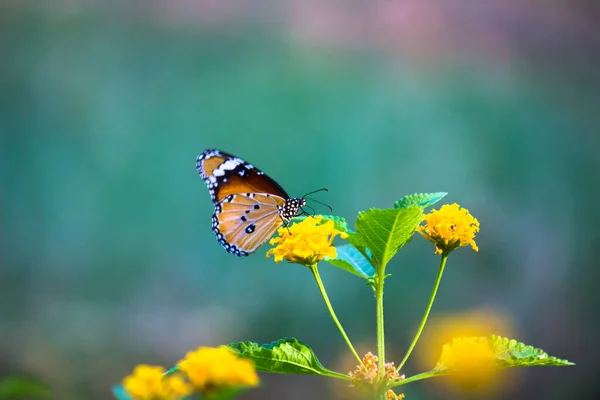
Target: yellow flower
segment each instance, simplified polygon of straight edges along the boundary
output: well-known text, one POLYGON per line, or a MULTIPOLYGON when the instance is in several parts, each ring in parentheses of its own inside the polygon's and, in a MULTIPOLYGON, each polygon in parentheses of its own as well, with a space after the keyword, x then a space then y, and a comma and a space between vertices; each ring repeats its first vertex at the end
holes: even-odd
POLYGON ((473 372, 484 367, 493 367, 495 362, 493 349, 488 342, 487 337, 463 337, 459 338, 454 338, 452 342, 443 346, 442 354, 438 363, 450 369, 458 371, 466 371, 473 372))
POLYGON ((205 393, 233 387, 246 387, 257 386, 260 382, 253 363, 249 360, 238 357, 232 350, 224 346, 217 348, 201 347, 194 351, 188 352, 183 360, 178 364, 181 371, 185 373, 193 386, 201 392, 205 393))
POLYGON ((300 222, 294 224, 289 227, 281 227, 278 231, 279 236, 270 240, 270 244, 277 246, 267 251, 266 257, 273 255, 276 264, 285 259, 293 263, 297 263, 309 266, 313 265, 320 261, 325 257, 333 258, 337 257, 337 253, 336 249, 332 244, 334 238, 338 235, 343 238, 349 237, 346 233, 338 230, 334 228, 334 223, 331 219, 322 224, 323 216, 309 217, 300 222))
POLYGON ((460 207, 457 203, 450 205, 444 205, 438 210, 434 210, 430 213, 424 216, 425 225, 417 227, 417 231, 425 238, 435 244, 436 248, 435 254, 448 253, 460 246, 464 246, 471 245, 472 249, 478 252, 478 248, 474 240, 476 232, 478 232, 480 224, 477 219, 470 215, 468 210, 460 207))
POLYGON ((471 390, 494 390, 494 379, 497 374, 496 363, 494 349, 490 345, 486 337, 463 337, 454 339, 451 343, 444 345, 437 367, 443 366, 449 369, 451 373, 452 380, 459 388, 471 390))
POLYGON ((440 354, 440 350, 446 344, 452 342, 452 338, 463 337, 476 337, 485 336, 492 332, 497 332, 508 337, 514 336, 514 332, 513 323, 510 316, 492 308, 485 307, 468 311, 462 313, 442 314, 438 314, 428 321, 428 326, 419 341, 423 344, 420 351, 416 353, 419 367, 425 370, 428 369, 438 361, 440 354))
POLYGON ((192 392, 191 386, 185 382, 181 375, 175 374, 164 376, 165 370, 161 366, 138 365, 134 370, 132 375, 128 376, 123 379, 123 387, 134 400, 178 400, 186 396, 192 392))
MULTIPOLYGON (((378 379, 379 372, 378 363, 378 357, 369 352, 363 357, 363 365, 357 365, 356 369, 348 374, 352 381, 351 386, 358 388, 365 391, 377 391, 379 387, 384 387, 392 383, 406 379, 404 375, 400 376, 395 367, 393 362, 384 363, 384 373, 382 379, 378 379)), ((389 390, 386 395, 388 399, 401 399, 405 396, 402 394, 396 395, 393 391, 389 390)))

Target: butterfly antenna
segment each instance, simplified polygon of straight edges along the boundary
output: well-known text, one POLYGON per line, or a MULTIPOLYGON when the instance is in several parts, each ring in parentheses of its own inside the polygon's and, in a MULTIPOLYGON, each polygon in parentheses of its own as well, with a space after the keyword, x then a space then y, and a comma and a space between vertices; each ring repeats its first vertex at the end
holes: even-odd
POLYGON ((308 193, 303 196, 302 197, 302 198, 306 198, 307 195, 308 197, 308 195, 322 191, 327 191, 328 193, 328 189, 324 188, 320 188, 322 189, 317 189, 319 190, 312 191, 308 193))
POLYGON ((317 203, 322 205, 328 208, 329 208, 329 209, 332 213, 333 211, 332 207, 324 203, 314 199, 310 198, 304 197, 304 199, 314 201, 317 203))
POLYGON ((312 210, 312 214, 309 213, 304 210, 301 211, 303 211, 302 215, 310 215, 314 216, 314 215, 316 212, 314 208, 306 204, 303 206, 306 207, 312 210))

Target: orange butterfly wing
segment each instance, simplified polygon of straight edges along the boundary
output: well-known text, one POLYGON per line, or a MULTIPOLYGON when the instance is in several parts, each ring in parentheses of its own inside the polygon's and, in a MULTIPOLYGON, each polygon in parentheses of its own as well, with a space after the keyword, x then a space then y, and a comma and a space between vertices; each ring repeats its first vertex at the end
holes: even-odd
POLYGON ((275 231, 282 225, 283 221, 280 215, 279 207, 285 205, 285 199, 274 195, 255 193, 231 194, 218 204, 213 215, 213 230, 220 244, 228 251, 239 256, 244 256, 252 253, 272 236, 275 231))
POLYGON ((267 193, 281 197, 287 200, 289 197, 285 190, 271 178, 255 167, 251 164, 239 158, 227 153, 213 149, 208 149, 201 153, 197 159, 197 170, 207 185, 213 201, 216 204, 231 194, 244 193, 267 193))
POLYGON ((303 200, 297 199, 290 199, 286 191, 272 179, 251 164, 230 154, 214 149, 207 149, 197 157, 197 170, 207 185, 215 208, 212 221, 212 228, 220 244, 229 252, 239 256, 249 255, 269 239, 272 235, 290 215, 295 215, 303 200))

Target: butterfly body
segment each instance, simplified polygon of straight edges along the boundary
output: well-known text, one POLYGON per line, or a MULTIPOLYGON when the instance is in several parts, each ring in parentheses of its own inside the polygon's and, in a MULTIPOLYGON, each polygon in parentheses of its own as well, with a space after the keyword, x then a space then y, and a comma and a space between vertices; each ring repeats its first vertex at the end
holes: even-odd
POLYGON ((207 149, 198 156, 196 166, 201 177, 207 185, 215 208, 212 218, 212 229, 219 243, 229 252, 238 256, 247 256, 255 251, 272 236, 275 231, 282 225, 298 214, 305 202, 304 198, 290 198, 283 188, 272 179, 251 164, 230 154, 214 149, 207 149))

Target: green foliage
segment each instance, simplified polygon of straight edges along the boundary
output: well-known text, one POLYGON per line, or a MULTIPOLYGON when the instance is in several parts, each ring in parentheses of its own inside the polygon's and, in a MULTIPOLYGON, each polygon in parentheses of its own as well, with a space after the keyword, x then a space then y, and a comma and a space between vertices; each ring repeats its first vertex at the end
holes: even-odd
POLYGON ((418 207, 408 207, 410 208, 386 209, 372 209, 359 213, 356 225, 357 231, 365 245, 369 249, 382 273, 389 260, 395 255, 400 248, 410 241, 415 230, 422 218, 422 209, 418 207))
POLYGON ((367 249, 366 245, 361 236, 357 233, 352 231, 347 231, 349 236, 345 239, 353 246, 371 263, 372 263, 371 259, 372 255, 369 249, 367 249))
POLYGON ((436 192, 434 193, 417 193, 405 196, 396 202, 394 204, 394 208, 407 208, 413 206, 417 206, 423 208, 433 205, 447 195, 447 192, 436 192))
POLYGON ((503 337, 492 335, 488 339, 489 344, 494 347, 494 352, 498 361, 498 366, 504 368, 536 366, 567 366, 575 364, 566 360, 550 356, 541 349, 510 339, 503 337))
POLYGON ((227 345, 234 350, 242 357, 250 359, 254 362, 257 371, 286 374, 305 374, 325 376, 342 379, 350 379, 347 375, 342 374, 326 369, 319 361, 311 348, 295 338, 284 338, 269 344, 260 345, 253 342, 244 342, 234 343, 227 345))
POLYGON ((367 279, 375 275, 375 270, 368 259, 357 249, 351 244, 336 247, 337 253, 337 257, 334 259, 326 258, 324 261, 354 274, 364 279, 367 279))
POLYGON ((33 398, 40 399, 51 399, 52 397, 50 389, 42 382, 35 378, 22 376, 10 376, 0 381, 0 400, 6 400, 29 399, 33 398))
POLYGON ((253 388, 241 387, 237 387, 235 388, 230 388, 221 390, 216 393, 212 393, 210 396, 187 396, 184 400, 208 399, 206 400, 229 400, 237 397, 243 393, 253 388))
MULTIPOLYGON (((486 337, 470 337, 465 339, 477 342, 485 342, 493 351, 496 367, 501 368, 525 367, 534 366, 562 366, 575 365, 569 361, 550 356, 541 349, 507 338, 494 335, 486 337)), ((444 365, 441 359, 433 370, 452 370, 449 366, 444 365)), ((451 346, 451 343, 444 346, 451 346)))
MULTIPOLYGON (((383 282, 386 277, 385 268, 390 260, 412 237, 423 217, 423 210, 443 198, 446 192, 420 193, 405 196, 394 204, 394 208, 384 209, 371 209, 359 213, 356 224, 356 232, 350 230, 344 218, 330 215, 322 215, 323 221, 332 221, 336 229, 347 234, 347 243, 336 247, 337 257, 333 259, 325 258, 324 261, 362 278, 374 289, 377 305, 378 349, 380 360, 385 360, 383 325, 383 282)), ((453 343, 446 344, 440 360, 432 370, 386 385, 383 381, 373 382, 374 389, 400 386, 414 381, 461 372, 461 352, 465 350, 467 358, 473 352, 483 351, 482 355, 498 369, 534 366, 566 366, 574 363, 550 356, 542 350, 507 338, 492 335, 488 337, 461 338, 467 342, 460 342, 452 349, 453 343)), ((244 358, 252 360, 257 371, 282 374, 307 374, 347 380, 352 379, 347 375, 329 370, 322 365, 311 348, 295 338, 284 338, 269 344, 260 345, 253 342, 232 343, 227 346, 244 358)), ((333 319, 357 361, 362 362, 334 313, 315 267, 313 272, 333 319)), ((429 314, 446 259, 442 257, 440 268, 427 310, 419 330, 399 368, 403 367, 417 341, 429 314)), ((212 394, 210 400, 228 400, 248 389, 237 388, 212 394)), ((112 389, 118 400, 131 400, 120 385, 112 389)), ((307 217, 295 217, 292 222, 299 222, 307 217)), ((168 374, 178 371, 177 366, 164 373, 168 374)), ((197 395, 185 399, 201 399, 197 395)))

